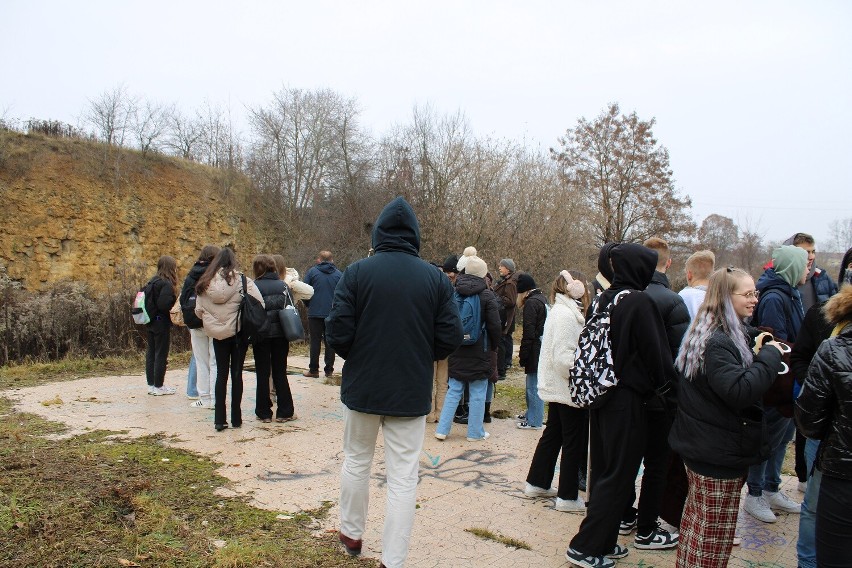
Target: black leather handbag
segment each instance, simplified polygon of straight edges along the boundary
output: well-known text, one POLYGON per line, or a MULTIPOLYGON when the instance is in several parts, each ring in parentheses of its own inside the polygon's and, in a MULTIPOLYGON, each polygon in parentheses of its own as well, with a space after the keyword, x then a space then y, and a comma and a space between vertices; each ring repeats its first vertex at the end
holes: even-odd
POLYGON ((285 337, 290 342, 304 339, 305 335, 300 315, 294 304, 288 286, 285 290, 289 303, 286 307, 279 310, 279 317, 281 326, 285 337))

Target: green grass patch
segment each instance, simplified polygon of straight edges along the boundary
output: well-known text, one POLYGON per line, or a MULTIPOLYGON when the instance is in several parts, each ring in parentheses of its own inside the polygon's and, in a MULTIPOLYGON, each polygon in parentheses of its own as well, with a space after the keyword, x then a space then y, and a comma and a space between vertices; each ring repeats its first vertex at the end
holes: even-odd
POLYGON ((218 464, 203 456, 164 446, 154 437, 129 440, 117 439, 114 432, 95 432, 60 440, 44 434, 63 432, 63 426, 29 414, 15 412, 7 399, 0 398, 0 531, 4 543, 0 550, 0 567, 25 566, 62 567, 90 566, 241 567, 310 567, 365 566, 339 551, 334 533, 317 538, 310 533, 317 521, 327 515, 328 505, 281 520, 275 518, 280 512, 253 508, 242 498, 216 496, 216 490, 230 483, 216 472, 218 464))
MULTIPOLYGON (((95 376, 107 376, 144 373, 145 363, 145 353, 141 352, 127 355, 103 358, 69 358, 52 362, 37 362, 9 365, 0 367, 0 390, 12 388, 22 388, 95 376)), ((191 352, 179 352, 169 354, 169 368, 188 366, 191 352)))
POLYGON ((532 550, 531 546, 525 542, 511 537, 507 537, 496 532, 482 528, 473 527, 464 530, 480 538, 497 542, 509 547, 527 550, 532 550))

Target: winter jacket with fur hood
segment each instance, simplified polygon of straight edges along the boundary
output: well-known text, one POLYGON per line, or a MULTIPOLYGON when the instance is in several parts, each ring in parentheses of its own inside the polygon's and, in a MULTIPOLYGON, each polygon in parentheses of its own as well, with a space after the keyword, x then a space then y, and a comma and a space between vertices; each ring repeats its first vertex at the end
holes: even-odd
POLYGON ((579 337, 585 322, 581 308, 576 301, 563 294, 556 294, 554 301, 545 323, 538 368, 538 394, 543 401, 575 406, 571 401, 568 380, 571 369, 574 365, 574 359, 579 337))
MULTIPOLYGON (((203 321, 203 328, 206 335, 215 339, 221 340, 233 337, 237 332, 237 317, 241 300, 240 291, 242 287, 241 273, 235 272, 232 282, 228 283, 221 270, 214 276, 204 294, 197 294, 195 314, 203 321)), ((246 277, 248 293, 265 305, 261 294, 252 279, 246 277)))
POLYGON ((841 327, 839 334, 822 342, 810 365, 803 389, 796 401, 795 415, 797 424, 804 435, 809 438, 822 440, 817 459, 817 466, 824 475, 852 480, 852 285, 844 285, 839 292, 826 303, 825 313, 830 322, 841 327))

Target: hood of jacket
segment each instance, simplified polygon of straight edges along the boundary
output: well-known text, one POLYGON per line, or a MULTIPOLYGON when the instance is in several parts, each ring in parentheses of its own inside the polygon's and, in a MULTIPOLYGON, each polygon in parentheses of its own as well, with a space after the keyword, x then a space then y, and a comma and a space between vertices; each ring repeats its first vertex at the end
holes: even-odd
POLYGON ((605 293, 612 297, 619 291, 627 289, 644 290, 652 280, 656 269, 657 259, 657 252, 638 244, 628 243, 616 245, 609 254, 613 264, 614 272, 611 286, 605 293))
POLYGON ((478 294, 485 290, 487 286, 484 278, 462 273, 457 276, 455 288, 459 295, 464 296, 469 296, 478 294))
POLYGON ((375 252, 405 252, 419 257, 420 241, 420 233, 419 224, 413 209, 403 197, 397 197, 386 205, 378 217, 372 232, 372 246, 375 252))
POLYGON ((242 286, 240 273, 235 270, 233 280, 229 285, 223 274, 221 269, 211 281, 205 293, 214 304, 226 304, 234 295, 238 293, 242 286))
POLYGON ((189 270, 188 275, 190 277, 197 282, 209 266, 209 262, 201 262, 197 261, 189 270))
POLYGON ((618 243, 605 243, 601 248, 599 252, 598 265, 598 271, 608 282, 612 282, 613 278, 613 271, 610 259, 611 250, 616 247, 618 243))
POLYGON ((846 285, 841 287, 840 291, 828 300, 824 307, 824 312, 830 322, 836 325, 842 322, 847 322, 852 320, 852 285, 846 285))
POLYGON ((668 278, 666 274, 655 270, 650 283, 661 285, 668 289, 672 289, 668 278))
MULTIPOLYGON (((337 269, 335 265, 332 261, 324 261, 316 265, 316 268, 320 271, 326 274, 330 274, 334 273, 337 269)), ((295 277, 298 278, 298 275, 295 277)))
POLYGON ((756 289, 762 294, 771 289, 775 289, 781 292, 787 296, 793 296, 793 288, 788 282, 783 279, 775 272, 774 268, 767 268, 759 278, 756 284, 756 289))

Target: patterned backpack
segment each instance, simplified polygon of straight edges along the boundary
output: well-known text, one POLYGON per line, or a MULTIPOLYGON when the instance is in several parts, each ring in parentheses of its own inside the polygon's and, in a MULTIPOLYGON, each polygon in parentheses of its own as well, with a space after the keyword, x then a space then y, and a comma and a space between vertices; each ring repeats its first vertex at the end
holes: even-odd
POLYGON ((615 376, 610 337, 610 311, 621 299, 633 290, 622 290, 613 299, 607 308, 598 310, 599 297, 594 299, 591 307, 592 314, 580 334, 576 351, 574 365, 570 371, 569 380, 569 392, 571 400, 578 408, 599 408, 605 401, 605 396, 617 383, 619 379, 615 376))

